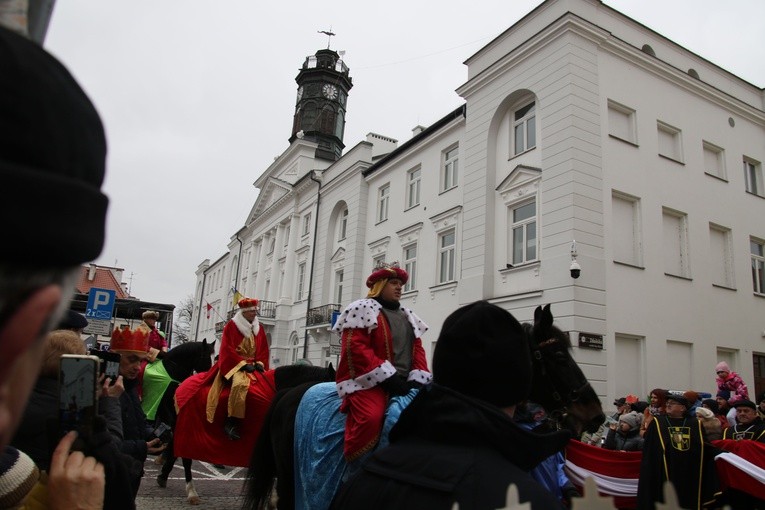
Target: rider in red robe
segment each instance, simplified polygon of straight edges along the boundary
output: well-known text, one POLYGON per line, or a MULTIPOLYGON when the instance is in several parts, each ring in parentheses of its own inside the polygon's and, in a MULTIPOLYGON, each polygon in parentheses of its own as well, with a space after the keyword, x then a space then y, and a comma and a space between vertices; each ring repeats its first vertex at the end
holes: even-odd
POLYGON ((366 284, 370 290, 366 299, 357 300, 350 304, 341 315, 333 329, 341 334, 342 341, 340 358, 336 378, 337 391, 342 399, 341 411, 347 414, 345 434, 344 455, 348 462, 353 462, 371 450, 378 443, 388 399, 392 396, 407 394, 411 388, 426 384, 432 380, 420 337, 429 328, 411 310, 403 307, 399 303, 402 287, 408 281, 408 273, 396 265, 376 269, 368 278, 366 284))
POLYGON ((225 326, 223 331, 215 380, 208 396, 207 407, 208 421, 212 422, 223 385, 231 385, 228 401, 228 417, 224 426, 224 430, 231 440, 240 439, 239 429, 242 421, 245 417, 246 397, 250 385, 257 377, 254 372, 262 372, 269 369, 269 348, 264 330, 257 319, 258 299, 244 298, 238 302, 239 310, 225 326))

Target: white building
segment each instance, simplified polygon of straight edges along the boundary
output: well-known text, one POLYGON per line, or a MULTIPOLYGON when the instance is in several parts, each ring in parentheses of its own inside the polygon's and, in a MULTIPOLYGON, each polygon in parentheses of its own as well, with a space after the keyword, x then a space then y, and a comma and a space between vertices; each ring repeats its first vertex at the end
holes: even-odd
POLYGON ((291 146, 254 182, 260 193, 245 226, 234 235, 226 253, 211 266, 207 260, 197 270, 198 337, 209 336, 219 318, 204 319, 207 302, 224 315, 231 307, 232 288, 265 301, 262 321, 268 328, 274 366, 305 357, 318 364, 334 360, 329 329, 332 311, 365 294, 364 280, 376 259, 399 260, 413 275, 402 301, 432 326, 423 341, 430 356, 444 318, 460 305, 484 298, 509 310, 521 321, 530 321, 536 305, 551 303, 559 327, 570 332, 575 356, 599 394, 611 398, 629 393, 646 394, 653 386, 714 392, 714 365, 724 359, 748 382, 752 394, 765 390, 765 198, 762 169, 765 158, 765 95, 763 91, 596 0, 547 0, 467 60, 468 81, 457 90, 466 103, 402 144, 374 133, 340 156, 347 93, 352 86, 347 68, 333 51, 321 50, 307 59, 301 72, 291 146), (569 273, 574 239, 581 276, 575 280, 569 273))

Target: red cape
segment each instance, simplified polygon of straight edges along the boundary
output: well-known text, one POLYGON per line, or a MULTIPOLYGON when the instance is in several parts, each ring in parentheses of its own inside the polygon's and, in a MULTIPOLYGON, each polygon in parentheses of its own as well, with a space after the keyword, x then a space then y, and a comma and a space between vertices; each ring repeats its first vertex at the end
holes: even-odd
POLYGON ((228 398, 230 387, 224 385, 212 424, 206 420, 207 397, 219 368, 217 363, 207 372, 198 374, 188 378, 178 388, 175 396, 178 414, 174 437, 173 451, 176 456, 194 459, 222 465, 248 467, 251 455, 260 432, 265 416, 275 395, 274 371, 270 370, 260 374, 256 373, 256 381, 250 384, 246 404, 246 416, 240 431, 241 440, 231 441, 222 430, 227 414, 228 398))

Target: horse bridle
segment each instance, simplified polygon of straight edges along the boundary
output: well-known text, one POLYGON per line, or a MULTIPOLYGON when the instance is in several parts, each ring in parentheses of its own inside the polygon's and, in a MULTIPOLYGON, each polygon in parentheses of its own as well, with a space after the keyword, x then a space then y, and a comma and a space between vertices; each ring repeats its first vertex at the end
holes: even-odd
POLYGON ((548 381, 552 389, 551 397, 558 403, 561 404, 559 408, 548 413, 548 417, 556 423, 559 429, 568 414, 568 407, 565 402, 573 403, 578 401, 582 393, 591 383, 585 378, 583 384, 579 387, 571 390, 568 394, 568 399, 564 401, 558 388, 556 385, 555 378, 549 377, 547 369, 543 359, 541 348, 559 341, 557 338, 551 337, 543 342, 538 343, 534 340, 533 335, 529 335, 529 342, 532 347, 532 362, 540 366, 540 374, 543 380, 548 381))

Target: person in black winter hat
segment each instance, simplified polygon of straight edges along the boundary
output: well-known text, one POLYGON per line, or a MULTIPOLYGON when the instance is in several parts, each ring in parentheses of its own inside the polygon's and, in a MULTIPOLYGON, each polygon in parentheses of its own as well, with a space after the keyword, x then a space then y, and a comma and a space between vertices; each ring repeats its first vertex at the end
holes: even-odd
POLYGON ((526 336, 519 322, 504 309, 483 300, 459 308, 444 321, 433 357, 433 384, 424 387, 404 411, 390 433, 390 445, 376 452, 363 465, 357 474, 342 486, 331 507, 335 510, 365 508, 370 510, 394 508, 449 510, 456 501, 461 510, 505 508, 508 486, 513 483, 518 489, 520 502, 530 502, 533 509, 562 508, 561 503, 529 475, 528 471, 544 459, 563 449, 570 436, 568 432, 537 434, 520 428, 512 419, 517 404, 528 397, 532 372, 530 355, 526 336))
MULTIPOLYGON (((15 432, 42 362, 43 338, 67 308, 74 291, 79 265, 97 257, 102 251, 108 200, 100 190, 104 177, 106 153, 105 133, 98 113, 80 86, 65 67, 37 44, 7 29, 0 28, 0 186, 2 193, 0 208, 5 244, 0 253, 0 415, 9 417, 0 421, 0 450, 6 446, 15 432)), ((104 501, 105 467, 93 457, 71 452, 75 437, 71 432, 61 440, 52 457, 47 479, 50 508, 98 507, 104 501)))

